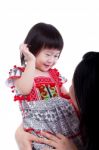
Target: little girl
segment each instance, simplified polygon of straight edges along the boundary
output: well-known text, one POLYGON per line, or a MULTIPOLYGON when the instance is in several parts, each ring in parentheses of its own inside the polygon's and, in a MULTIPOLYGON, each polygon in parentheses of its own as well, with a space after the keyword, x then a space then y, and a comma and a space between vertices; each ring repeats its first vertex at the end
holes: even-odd
MULTIPOLYGON (((7 83, 12 90, 12 92, 15 92, 14 100, 19 102, 23 118, 23 124, 24 130, 33 134, 37 136, 39 136, 43 138, 41 130, 42 131, 43 130, 49 133, 56 134, 56 133, 60 133, 72 139, 79 148, 81 149, 82 145, 81 136, 80 138, 79 121, 79 113, 74 103, 69 97, 63 85, 66 81, 60 74, 57 69, 52 69, 52 68, 56 63, 61 53, 63 46, 63 40, 61 35, 57 29, 53 26, 49 24, 41 23, 37 23, 39 24, 34 25, 29 32, 24 42, 20 47, 21 61, 22 67, 19 67, 15 66, 11 69, 9 73, 9 77, 7 81, 7 83)), ((39 150, 43 149, 43 148, 48 145, 41 144, 34 142, 32 145, 33 149, 39 150)))

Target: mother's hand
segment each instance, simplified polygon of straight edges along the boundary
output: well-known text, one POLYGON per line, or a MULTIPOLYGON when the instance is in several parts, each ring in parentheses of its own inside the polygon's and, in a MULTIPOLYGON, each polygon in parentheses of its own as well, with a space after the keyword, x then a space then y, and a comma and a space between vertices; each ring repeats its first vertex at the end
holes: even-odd
POLYGON ((32 150, 32 146, 31 145, 32 143, 31 138, 31 134, 28 133, 24 131, 23 127, 21 124, 17 129, 15 135, 16 141, 18 145, 19 149, 20 150, 32 150))
MULTIPOLYGON (((44 143, 49 145, 53 147, 52 150, 54 149, 59 150, 77 150, 77 148, 74 143, 64 136, 60 134, 58 134, 55 136, 51 134, 44 132, 42 132, 42 135, 47 138, 43 138, 40 140, 38 140, 42 143, 44 143)), ((51 150, 51 149, 45 148, 45 149, 42 150, 51 150)))
POLYGON ((38 142, 40 143, 39 138, 25 131, 24 130, 22 124, 17 128, 15 135, 15 138, 19 148, 19 150, 32 150, 32 143, 33 141, 38 142))
MULTIPOLYGON (((76 146, 67 138, 64 136, 60 134, 58 134, 55 136, 51 134, 45 132, 41 132, 41 134, 46 138, 40 138, 29 133, 25 131, 24 130, 22 125, 20 125, 17 129, 15 135, 16 140, 19 147, 19 150, 32 150, 32 146, 31 146, 33 141, 38 143, 42 143, 43 145, 43 143, 48 145, 54 147, 54 149, 59 150, 77 150, 76 146)), ((50 149, 45 147, 46 148, 42 150, 51 150, 51 147, 50 149)))

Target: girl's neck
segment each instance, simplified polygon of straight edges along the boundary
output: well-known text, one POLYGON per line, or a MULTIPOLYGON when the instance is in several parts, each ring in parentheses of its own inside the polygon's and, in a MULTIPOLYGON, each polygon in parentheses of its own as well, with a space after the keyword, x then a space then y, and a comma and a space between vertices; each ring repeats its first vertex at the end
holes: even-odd
POLYGON ((44 72, 38 69, 35 69, 34 77, 35 75, 35 77, 39 76, 43 76, 50 77, 48 70, 47 72, 44 72))

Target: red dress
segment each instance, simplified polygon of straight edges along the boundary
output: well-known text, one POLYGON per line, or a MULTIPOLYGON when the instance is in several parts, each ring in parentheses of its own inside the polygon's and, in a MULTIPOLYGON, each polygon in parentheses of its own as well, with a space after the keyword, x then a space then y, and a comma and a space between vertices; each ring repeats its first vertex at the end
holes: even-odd
MULTIPOLYGON (((8 77, 7 83, 12 90, 12 92, 16 91, 15 92, 14 100, 17 101, 18 100, 20 104, 20 108, 22 113, 23 119, 23 123, 25 130, 31 132, 32 134, 41 136, 40 133, 41 129, 54 134, 59 133, 60 133, 72 139, 78 147, 81 150, 83 149, 83 145, 80 134, 79 125, 80 124, 79 117, 79 113, 72 101, 68 96, 61 93, 61 88, 63 84, 63 83, 67 81, 63 78, 61 76, 57 69, 50 69, 49 71, 50 77, 46 77, 40 76, 33 79, 34 80, 33 87, 31 91, 28 95, 23 95, 15 88, 14 83, 14 79, 22 77, 21 76, 22 72, 24 72, 25 67, 18 67, 14 66, 14 68, 10 70, 9 75, 9 79, 8 77)), ((37 150, 43 149, 45 146, 44 144, 34 143, 33 142, 33 147, 37 150)))

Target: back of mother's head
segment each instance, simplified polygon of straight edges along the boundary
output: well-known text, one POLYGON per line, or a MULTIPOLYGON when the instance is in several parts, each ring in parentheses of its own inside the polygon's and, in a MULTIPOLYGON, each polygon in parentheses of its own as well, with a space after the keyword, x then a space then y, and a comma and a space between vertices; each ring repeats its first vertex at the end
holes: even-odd
POLYGON ((99 107, 98 103, 99 99, 99 52, 87 52, 83 57, 81 62, 79 63, 74 72, 73 79, 74 88, 76 100, 77 100, 79 108, 80 108, 82 118, 81 123, 84 123, 85 127, 85 131, 87 135, 89 138, 89 146, 90 150, 93 149, 93 145, 95 150, 95 146, 97 146, 96 142, 98 143, 96 138, 96 134, 98 134, 99 126, 98 122, 99 118, 98 116, 99 112, 99 107))

